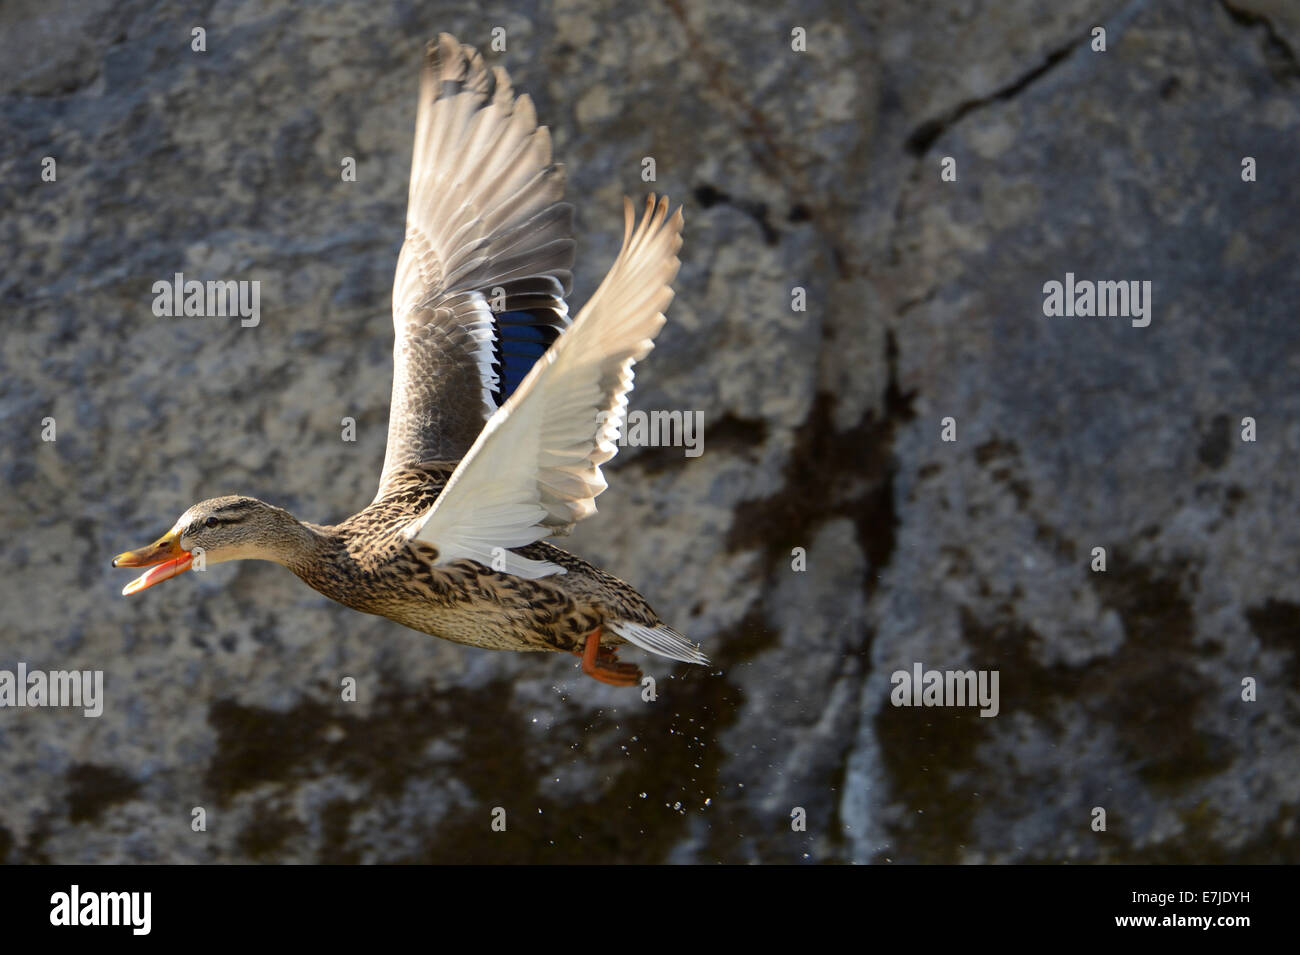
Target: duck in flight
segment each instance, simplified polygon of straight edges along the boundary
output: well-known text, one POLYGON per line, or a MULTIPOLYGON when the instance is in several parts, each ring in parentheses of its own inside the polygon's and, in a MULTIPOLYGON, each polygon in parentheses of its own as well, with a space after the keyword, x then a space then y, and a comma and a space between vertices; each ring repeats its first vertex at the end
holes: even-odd
POLYGON ((595 512, 594 498, 607 487, 599 466, 613 457, 636 361, 651 351, 673 293, 683 221, 680 207, 669 217, 667 199, 650 196, 639 222, 626 199, 623 247, 605 279, 575 319, 566 306, 575 247, 562 167, 552 162, 549 130, 539 125, 529 96, 516 96, 504 68, 487 69, 477 50, 444 34, 428 45, 422 72, 404 243, 399 254, 393 291, 394 375, 386 453, 377 495, 363 510, 337 525, 314 525, 250 496, 222 496, 193 505, 154 544, 118 555, 114 567, 149 568, 122 590, 128 596, 194 568, 242 558, 283 564, 311 587, 342 604, 451 641, 490 649, 571 652, 581 657, 583 672, 604 683, 630 687, 642 679, 638 666, 617 660, 619 647, 628 643, 673 660, 708 664, 700 649, 661 621, 642 596, 623 581, 545 541, 595 512))

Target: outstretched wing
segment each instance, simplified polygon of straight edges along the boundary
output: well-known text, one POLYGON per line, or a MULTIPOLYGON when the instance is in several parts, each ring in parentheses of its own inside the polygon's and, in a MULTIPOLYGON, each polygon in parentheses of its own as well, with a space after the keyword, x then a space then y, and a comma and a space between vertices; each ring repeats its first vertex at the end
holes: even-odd
POLYGON ((681 208, 669 219, 667 198, 655 203, 653 195, 637 228, 631 202, 625 201, 625 234, 620 255, 590 301, 484 428, 432 507, 408 528, 408 534, 437 547, 439 564, 464 557, 527 578, 563 572, 556 564, 522 558, 507 551, 561 532, 595 511, 594 498, 606 487, 599 466, 617 452, 616 439, 633 379, 632 364, 653 349, 653 339, 665 321, 662 312, 673 298, 670 284, 677 271, 682 223, 681 208))
POLYGON ((534 108, 526 94, 516 97, 504 69, 488 70, 478 52, 443 33, 428 46, 422 73, 409 194, 406 237, 399 256, 393 290, 394 376, 386 456, 376 501, 386 494, 394 471, 431 460, 460 460, 484 425, 570 320, 564 298, 570 287, 573 256, 572 207, 563 202, 563 169, 552 162, 549 131, 537 124, 534 108))

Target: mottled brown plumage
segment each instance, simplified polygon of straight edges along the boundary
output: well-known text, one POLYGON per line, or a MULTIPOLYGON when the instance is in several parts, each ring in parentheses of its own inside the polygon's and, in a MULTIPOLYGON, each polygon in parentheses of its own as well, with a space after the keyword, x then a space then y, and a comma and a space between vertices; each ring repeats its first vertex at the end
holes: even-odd
MULTIPOLYGON (((392 476, 392 493, 340 524, 326 527, 305 525, 314 535, 312 550, 286 565, 314 589, 354 609, 385 616, 413 629, 472 646, 501 650, 580 651, 584 637, 607 620, 626 620, 652 627, 662 624, 644 599, 624 582, 543 541, 519 549, 526 557, 557 562, 567 573, 533 580, 495 571, 468 558, 437 566, 437 551, 432 545, 404 540, 399 530, 432 505, 455 465, 431 463, 423 467, 404 469, 392 476)), ((611 633, 601 642, 611 646, 624 642, 611 633)))
POLYGON ((652 196, 639 223, 627 203, 623 248, 610 273, 575 320, 565 303, 573 257, 572 208, 563 201, 563 170, 551 161, 550 140, 526 96, 516 97, 504 69, 488 70, 477 52, 444 34, 429 47, 421 82, 406 234, 394 283, 394 378, 387 449, 378 492, 370 505, 337 526, 302 523, 284 510, 248 497, 220 497, 192 506, 157 543, 117 557, 114 565, 151 568, 123 591, 132 594, 189 569, 241 558, 280 562, 315 589, 340 603, 452 641, 488 649, 579 652, 584 673, 619 686, 639 679, 637 667, 617 662, 615 651, 625 641, 672 659, 706 664, 700 650, 662 622, 641 596, 624 582, 543 541, 595 512, 594 499, 606 486, 599 466, 611 457, 635 362, 649 353, 671 297, 683 218, 652 196))

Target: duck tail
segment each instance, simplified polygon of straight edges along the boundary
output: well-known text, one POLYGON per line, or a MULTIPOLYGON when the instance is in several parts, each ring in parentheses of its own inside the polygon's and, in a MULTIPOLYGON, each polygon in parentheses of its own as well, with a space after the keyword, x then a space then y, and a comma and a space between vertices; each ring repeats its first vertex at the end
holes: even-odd
POLYGON ((698 647, 681 634, 666 625, 649 626, 624 620, 606 621, 606 626, 613 632, 628 642, 652 653, 684 662, 705 665, 709 664, 708 658, 698 647))

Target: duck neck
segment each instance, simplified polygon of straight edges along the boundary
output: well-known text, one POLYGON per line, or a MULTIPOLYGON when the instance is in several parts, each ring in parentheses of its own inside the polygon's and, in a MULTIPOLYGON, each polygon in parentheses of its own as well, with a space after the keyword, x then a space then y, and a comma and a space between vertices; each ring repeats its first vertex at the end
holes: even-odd
POLYGON ((354 602, 351 598, 344 566, 348 563, 346 538, 336 527, 298 522, 292 534, 284 539, 275 559, 312 588, 336 601, 352 606, 354 602))
POLYGON ((297 520, 292 518, 283 529, 283 533, 276 536, 274 547, 268 555, 269 559, 286 567, 300 577, 304 577, 326 560, 331 552, 329 529, 297 520))

